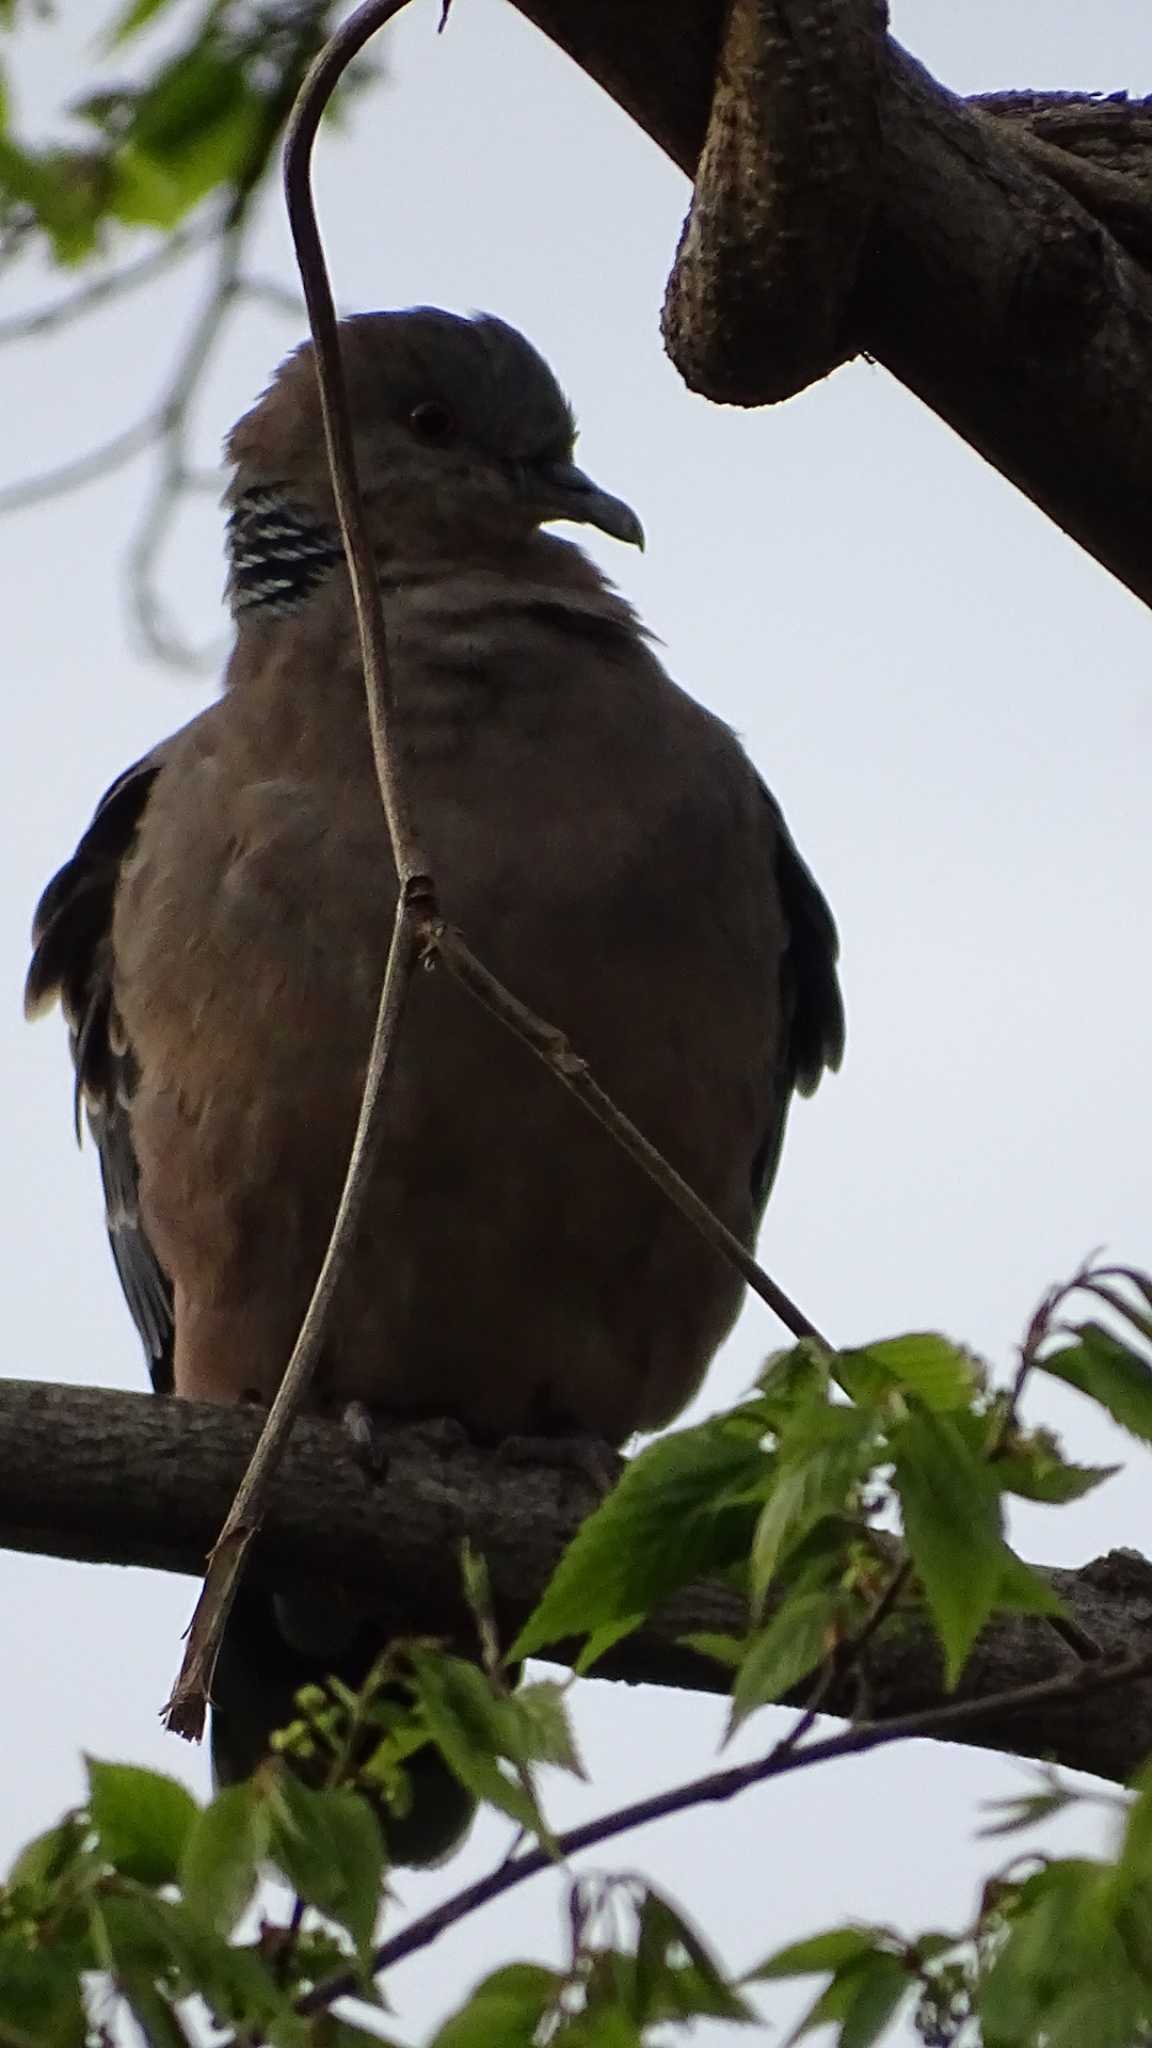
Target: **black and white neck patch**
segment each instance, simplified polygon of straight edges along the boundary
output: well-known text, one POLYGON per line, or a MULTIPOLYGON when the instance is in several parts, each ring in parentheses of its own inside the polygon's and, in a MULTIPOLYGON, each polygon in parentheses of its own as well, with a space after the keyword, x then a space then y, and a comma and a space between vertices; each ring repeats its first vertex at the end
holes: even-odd
POLYGON ((286 616, 301 607, 329 573, 344 557, 339 535, 287 495, 288 487, 273 484, 252 487, 237 498, 227 524, 229 568, 227 594, 234 616, 259 610, 270 616, 286 616))

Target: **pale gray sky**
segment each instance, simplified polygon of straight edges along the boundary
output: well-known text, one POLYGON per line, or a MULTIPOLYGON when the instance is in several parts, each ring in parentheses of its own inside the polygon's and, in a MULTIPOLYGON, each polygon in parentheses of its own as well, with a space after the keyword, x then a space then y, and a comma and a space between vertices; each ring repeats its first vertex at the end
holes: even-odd
MULTIPOLYGON (((459 0, 443 38, 428 0, 393 38, 391 88, 361 102, 345 135, 324 141, 319 194, 337 293, 345 310, 418 301, 493 309, 524 328, 555 365, 583 421, 582 458, 645 519, 648 554, 595 546, 665 644, 672 673, 741 731, 831 898, 841 925, 850 1037, 845 1072, 796 1112, 762 1246, 766 1263, 824 1327, 844 1342, 936 1325, 1006 1361, 1037 1294, 1097 1244, 1128 1260, 1149 1260, 1147 1029, 1148 757, 1152 734, 1149 615, 881 370, 857 363, 784 407, 743 416, 687 395, 659 349, 658 311, 687 196, 685 181, 607 100, 500 0, 459 0)), ((145 481, 143 467, 5 525, 8 724, 0 1066, 5 1096, 10 1373, 138 1387, 142 1366, 104 1245, 94 1157, 72 1152, 67 1057, 59 1024, 23 1029, 18 1001, 32 903, 117 769, 198 708, 205 691, 135 657, 126 642, 120 554, 145 481)), ((847 1914, 916 1926, 966 1917, 987 1852, 972 1840, 978 1802, 1020 1785, 1021 1770, 1001 1758, 920 1745, 786 1784, 625 1841, 600 1866, 646 1868, 705 1924, 733 1966, 847 1914)), ((189 1581, 2 1557, 0 1584, 6 1671, 0 1863, 78 1794, 80 1750, 165 1767, 205 1790, 207 1762, 158 1728, 194 1591, 189 1581)), ((943 80, 962 91, 1007 86, 1152 89, 1152 31, 1133 1, 903 0, 894 29, 943 80)), ((4 359, 7 474, 59 461, 129 420, 156 390, 193 296, 187 277, 4 359)), ((714 1702, 586 1684, 575 1710, 594 1785, 557 1784, 552 1812, 561 1825, 706 1768, 721 1720, 714 1702)), ((1046 1388, 1036 1406, 1087 1460, 1125 1459, 1125 1472, 1076 1510, 1020 1516, 1021 1546, 1034 1557, 1075 1562, 1118 1542, 1152 1549, 1146 1460, 1067 1397, 1046 1388)), ((558 1952, 557 1887, 542 1880, 404 1967, 390 1986, 402 2025, 418 2040, 472 1978, 505 1958, 558 1952)), ((205 460, 299 330, 262 312, 236 322, 206 387, 200 425, 205 460)), ((170 556, 166 591, 194 637, 222 635, 219 516, 210 501, 192 511, 170 556)), ((30 115, 82 76, 83 43, 28 27, 16 84, 30 115)), ((736 1396, 779 1331, 753 1306, 714 1370, 697 1413, 736 1396)), ((445 1875, 403 1883, 407 1903, 427 1902, 489 1863, 505 1838, 491 1827, 445 1875)), ((287 234, 273 205, 260 237, 268 271, 290 279, 287 234)), ((750 1754, 781 1725, 765 1713, 741 1745, 750 1754)), ((1061 1842, 1096 1840, 1095 1820, 1067 1824, 1061 1842)), ((54 293, 62 279, 28 278, 29 304, 54 293)))

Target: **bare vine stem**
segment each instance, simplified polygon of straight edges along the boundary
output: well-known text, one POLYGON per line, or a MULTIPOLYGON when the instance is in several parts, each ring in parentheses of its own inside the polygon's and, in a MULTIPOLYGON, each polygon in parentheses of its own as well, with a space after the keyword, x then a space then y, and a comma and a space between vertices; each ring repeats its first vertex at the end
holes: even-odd
POLYGON ((561 1033, 514 997, 440 918, 436 886, 423 853, 394 738, 395 703, 376 556, 364 523, 335 310, 311 189, 311 155, 320 119, 343 72, 375 32, 400 12, 407 0, 366 0, 323 46, 304 79, 289 121, 283 156, 286 204, 310 321, 330 473, 356 610, 373 757, 398 883, 396 916, 353 1147, 329 1244, 298 1338, 245 1475, 210 1557, 175 1688, 164 1712, 169 1728, 192 1739, 201 1735, 220 1641, 249 1550, 259 1529, 269 1488, 322 1350, 325 1327, 368 1192, 383 1129, 381 1106, 411 975, 421 958, 440 959, 447 970, 533 1050, 796 1335, 821 1340, 816 1328, 607 1095, 561 1033))
POLYGON ((354 1142, 331 1236, 298 1337, 252 1456, 215 1545, 190 1627, 185 1653, 173 1693, 163 1713, 170 1730, 193 1740, 201 1736, 220 1641, 252 1542, 258 1532, 269 1488, 321 1351, 331 1305, 347 1255, 360 1222, 384 1126, 378 1110, 398 1038, 401 1016, 421 942, 413 904, 404 890, 399 896, 354 1142))
POLYGON ((373 757, 401 893, 418 882, 427 915, 436 915, 435 892, 404 786, 392 730, 395 704, 388 662, 386 626, 376 557, 365 527, 339 342, 337 318, 311 190, 311 155, 320 120, 343 72, 371 37, 403 8, 407 0, 368 0, 332 36, 309 69, 290 117, 284 151, 284 179, 286 203, 313 339, 326 443, 337 513, 347 558, 357 619, 373 757))
POLYGON ((420 852, 392 742, 394 699, 388 665, 386 629, 375 557, 364 523, 338 338, 337 320, 311 190, 310 161, 319 121, 344 69, 378 27, 400 10, 407 0, 372 0, 337 31, 309 67, 290 117, 284 150, 285 197, 312 333, 328 459, 357 615, 373 755, 398 883, 396 914, 353 1145, 332 1232, 300 1332, 245 1474, 214 1548, 191 1624, 185 1654, 165 1715, 168 1727, 194 1740, 201 1735, 222 1636, 252 1542, 258 1532, 269 1488, 320 1357, 330 1309, 363 1210, 383 1131, 381 1103, 411 977, 423 945, 422 923, 437 908, 433 884, 420 852))
POLYGON ((832 1348, 805 1313, 764 1270, 747 1249, 607 1094, 561 1029, 539 1018, 490 973, 455 929, 441 924, 429 932, 429 944, 448 972, 542 1060, 547 1067, 657 1185, 713 1248, 739 1271, 749 1286, 794 1335, 808 1338, 832 1348))

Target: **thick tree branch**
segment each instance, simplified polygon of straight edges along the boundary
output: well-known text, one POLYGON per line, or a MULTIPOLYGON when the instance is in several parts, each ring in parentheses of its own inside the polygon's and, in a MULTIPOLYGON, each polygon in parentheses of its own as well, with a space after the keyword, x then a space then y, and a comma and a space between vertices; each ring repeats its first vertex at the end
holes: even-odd
MULTIPOLYGON (((250 1568, 259 1577, 326 1571, 372 1594, 389 1629, 473 1634, 459 1593, 459 1545, 465 1535, 488 1560, 499 1621, 509 1636, 523 1622, 565 1541, 594 1503, 588 1482, 575 1470, 510 1465, 497 1455, 414 1428, 389 1436, 387 1468, 378 1480, 364 1474, 341 1427, 309 1418, 298 1423, 273 1486, 250 1568)), ((0 1545, 14 1550, 199 1575, 260 1430, 260 1414, 86 1388, 0 1382, 0 1545)), ((980 1719, 954 1731, 957 1739, 1058 1761, 1121 1782, 1152 1749, 1152 1680, 1127 1690, 1122 1713, 1108 1694, 980 1719)), ((676 1638, 740 1625, 737 1606, 722 1587, 701 1587, 683 1596, 654 1623, 618 1647, 597 1671, 624 1681, 723 1692, 727 1676, 676 1638)), ((1048 1572, 1080 1628, 1110 1656, 1141 1656, 1152 1646, 1152 1567, 1134 1553, 1117 1552, 1076 1572, 1048 1572)), ((827 1692, 824 1709, 882 1720, 932 1709, 943 1699, 938 1658, 917 1618, 900 1613, 870 1649, 864 1697, 827 1692)), ((959 1697, 977 1699, 1056 1677, 1075 1662, 1045 1622, 1012 1616, 987 1629, 966 1671, 959 1697)))
MULTIPOLYGON (((1039 143, 1021 147, 1017 107, 991 119, 992 101, 971 109, 933 80, 907 53, 891 42, 879 109, 883 142, 880 181, 853 314, 854 345, 873 354, 1145 602, 1152 602, 1152 557, 1145 542, 1146 510, 1152 485, 1152 417, 1145 399, 1152 372, 1152 277, 1130 253, 1145 206, 1134 178, 1124 247, 1093 214, 1064 187, 1076 174, 1072 152, 1052 145, 1037 114, 1024 123, 1039 143)), ((725 9, 722 0, 648 0, 623 9, 616 0, 515 0, 515 4, 595 77, 690 176, 705 138, 725 9)), ((732 384, 755 388, 756 363, 732 364, 732 384)), ((1097 157, 1097 182, 1120 175, 1097 157)))
POLYGON ((726 20, 706 140, 695 174, 694 196, 666 294, 662 326, 669 355, 691 387, 721 401, 755 405, 794 392, 836 367, 853 348, 844 336, 878 184, 880 155, 879 99, 885 72, 887 14, 884 0, 734 0, 726 20))

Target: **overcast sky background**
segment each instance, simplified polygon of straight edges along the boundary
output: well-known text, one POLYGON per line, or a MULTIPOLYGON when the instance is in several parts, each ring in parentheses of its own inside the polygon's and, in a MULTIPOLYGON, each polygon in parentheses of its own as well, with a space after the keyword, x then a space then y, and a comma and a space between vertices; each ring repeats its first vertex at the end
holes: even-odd
MULTIPOLYGON (((623 115, 501 0, 459 0, 444 37, 427 0, 390 41, 391 76, 321 148, 321 214, 343 309, 420 301, 492 309, 524 328, 554 364, 583 421, 582 460, 643 516, 649 552, 592 544, 665 643, 671 672, 741 732, 833 903, 841 928, 850 1040, 844 1073, 796 1112, 761 1248, 768 1267, 828 1332, 847 1343, 931 1325, 975 1344, 1010 1371, 1013 1344, 1038 1294, 1097 1245, 1135 1262, 1149 1260, 1148 758, 1152 731, 1152 621, 1139 605, 882 370, 856 363, 782 408, 740 415, 688 395, 661 353, 657 316, 688 193, 682 177, 623 115)), ((105 484, 7 522, 3 530, 7 692, 0 1080, 4 1089, 7 1369, 16 1376, 138 1387, 142 1368, 104 1243, 95 1158, 70 1144, 70 1074, 59 1020, 25 1031, 19 1001, 32 903, 119 769, 198 708, 209 693, 131 651, 121 588, 123 550, 149 474, 144 461, 105 484)), ((999 1756, 918 1745, 788 1782, 620 1842, 598 1866, 647 1869, 699 1919, 733 1967, 843 1916, 948 1924, 967 1918, 990 1848, 973 1841, 978 1802, 1023 1788, 1025 1771, 999 1756)), ((5 1556, 0 1562, 4 1687, 0 1865, 80 1792, 79 1751, 166 1767, 205 1791, 207 1762, 158 1727, 195 1591, 190 1581, 5 1556)), ((12 478, 68 458, 145 410, 195 304, 197 275, 187 271, 74 330, 4 354, 5 469, 12 478)), ((894 30, 950 87, 1152 88, 1152 28, 1133 0, 902 0, 894 30)), ((586 1684, 575 1707, 592 1788, 557 1781, 551 1812, 560 1825, 706 1769, 723 1720, 717 1702, 586 1684)), ((1118 1543, 1152 1550, 1146 1458, 1052 1386, 1033 1405, 1085 1461, 1125 1460, 1124 1473, 1075 1510, 1022 1513, 1016 1531, 1026 1555, 1074 1563, 1118 1543)), ((396 2024, 418 2040, 476 1976, 506 1958, 560 1954, 557 1884, 540 1880, 395 1974, 396 2024)), ((205 461, 301 328, 261 310, 234 320, 205 385, 198 430, 205 461)), ((164 591, 192 638, 222 643, 220 517, 210 498, 191 509, 168 558, 164 591)), ((66 33, 28 24, 16 40, 17 105, 28 125, 86 78, 82 29, 106 14, 89 0, 66 33)), ((781 1333, 755 1304, 714 1369, 696 1413, 735 1398, 781 1333)), ((406 1905, 429 1903, 502 1853, 506 1831, 492 1826, 446 1874, 402 1881, 406 1905)), ((260 233, 260 266, 289 282, 289 241, 273 200, 260 233)), ((1101 1839, 1091 1810, 1048 1836, 1062 1847, 1101 1839)), ((750 1755, 780 1732, 782 1717, 763 1713, 741 1746, 750 1755)), ((26 303, 53 296, 65 280, 28 274, 26 303)))

